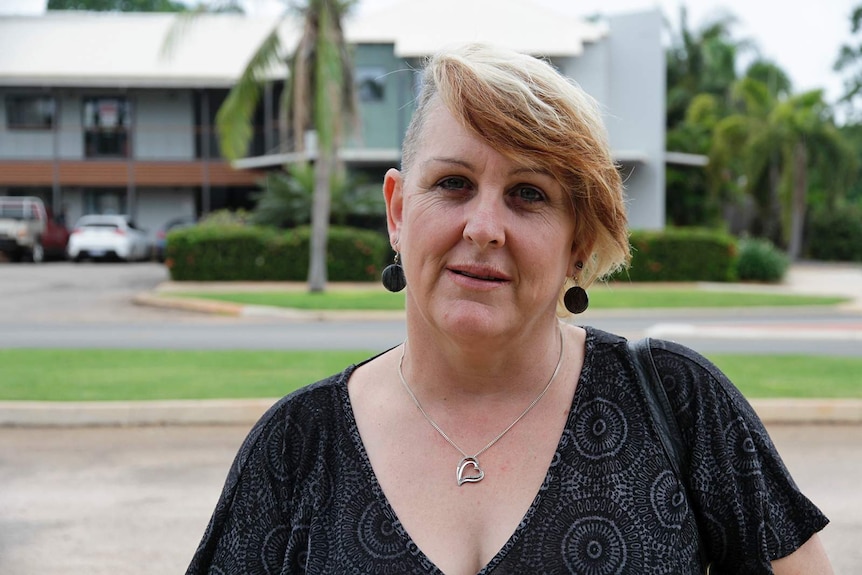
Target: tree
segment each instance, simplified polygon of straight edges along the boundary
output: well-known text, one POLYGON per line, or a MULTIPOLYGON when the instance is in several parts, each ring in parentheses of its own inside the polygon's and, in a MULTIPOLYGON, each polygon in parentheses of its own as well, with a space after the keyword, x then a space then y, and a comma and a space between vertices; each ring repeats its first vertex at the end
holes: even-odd
MULTIPOLYGON (((295 7, 303 22, 303 33, 289 61, 289 73, 281 101, 282 136, 292 135, 292 152, 306 152, 306 132, 314 129, 316 145, 310 152, 314 160, 315 183, 312 210, 312 229, 308 281, 311 292, 324 292, 327 280, 326 262, 328 229, 331 207, 331 185, 341 170, 337 155, 345 128, 351 126, 356 110, 352 65, 341 22, 356 0, 309 0, 295 7)), ((228 159, 235 159, 245 154, 253 133, 252 118, 260 96, 261 86, 272 66, 280 61, 282 50, 276 25, 257 51, 218 112, 216 118, 222 152, 228 159)))
POLYGON ((168 0, 48 0, 47 10, 75 10, 98 11, 139 12, 184 12, 189 8, 180 1, 168 0))
POLYGON ((804 227, 809 200, 808 195, 810 170, 817 169, 821 176, 828 178, 821 184, 832 191, 833 198, 845 194, 855 172, 855 158, 852 147, 842 137, 834 123, 829 106, 824 100, 822 90, 813 90, 792 97, 778 105, 772 115, 772 122, 783 145, 783 153, 787 166, 785 179, 785 237, 790 258, 797 259, 802 253, 804 227))
POLYGON ((667 71, 667 126, 670 130, 684 121, 687 110, 693 99, 700 94, 709 94, 718 98, 720 103, 724 104, 737 77, 736 68, 736 59, 739 54, 752 46, 749 41, 734 39, 732 31, 736 20, 731 14, 725 14, 704 24, 699 30, 693 32, 688 25, 687 11, 683 5, 680 9, 680 31, 675 34, 671 31, 671 45, 666 53, 667 71))
MULTIPOLYGON (((289 165, 285 171, 274 171, 269 173, 261 184, 263 191, 257 195, 252 221, 257 224, 286 228, 310 223, 315 183, 314 167, 304 163, 289 165)), ((377 186, 367 186, 363 176, 344 172, 333 178, 331 187, 332 221, 339 225, 347 225, 350 217, 373 217, 385 214, 385 204, 377 186)))
POLYGON ((756 209, 752 233, 786 246, 788 254, 794 260, 801 255, 806 214, 809 203, 810 175, 815 171, 819 176, 821 186, 831 191, 833 199, 845 193, 856 170, 853 150, 838 130, 820 89, 786 97, 760 81, 755 73, 740 80, 733 89, 735 112, 716 123, 710 153, 710 179, 717 194, 751 198, 756 209))
MULTIPOLYGON (((700 166, 667 166, 666 171, 666 210, 668 221, 677 226, 702 226, 716 223, 720 216, 718 199, 710 195, 706 171, 700 166)), ((700 94, 693 99, 688 108, 684 120, 666 134, 666 149, 704 155, 708 153, 711 145, 714 126, 719 121, 721 106, 715 96, 710 94, 700 94)))
MULTIPOLYGON (((690 30, 684 6, 680 11, 680 27, 678 32, 670 30, 671 44, 666 53, 667 102, 666 106, 667 150, 695 154, 707 154, 711 146, 712 130, 716 121, 729 113, 728 105, 731 88, 736 79, 736 56, 749 47, 749 42, 733 38, 732 29, 736 20, 728 13, 706 23, 697 30, 690 30)), ((717 199, 710 195, 706 174, 700 166, 688 167, 669 165, 666 169, 666 210, 668 221, 677 226, 713 225, 720 216, 717 199)))
POLYGON ((858 119, 857 106, 853 106, 862 96, 862 36, 862 3, 853 9, 850 18, 850 24, 851 32, 854 36, 854 40, 842 46, 834 66, 835 71, 844 72, 847 76, 844 82, 845 92, 842 99, 848 113, 848 117, 858 119))

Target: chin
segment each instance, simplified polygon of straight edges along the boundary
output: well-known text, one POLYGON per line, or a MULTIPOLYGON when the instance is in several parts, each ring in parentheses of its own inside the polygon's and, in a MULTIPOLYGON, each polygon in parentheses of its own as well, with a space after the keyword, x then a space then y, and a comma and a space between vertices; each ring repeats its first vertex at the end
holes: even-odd
POLYGON ((476 302, 464 300, 450 303, 443 309, 439 310, 439 321, 436 322, 441 329, 454 337, 495 337, 520 329, 521 324, 509 313, 496 307, 476 302))

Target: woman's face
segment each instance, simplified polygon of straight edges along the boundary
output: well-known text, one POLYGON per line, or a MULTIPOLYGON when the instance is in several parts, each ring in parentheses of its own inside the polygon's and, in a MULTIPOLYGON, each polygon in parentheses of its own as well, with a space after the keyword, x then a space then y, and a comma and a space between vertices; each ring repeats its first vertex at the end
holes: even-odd
POLYGON ((455 336, 489 336, 522 333, 532 325, 555 317, 557 298, 566 276, 572 275, 578 254, 574 241, 574 220, 568 195, 550 174, 535 171, 502 155, 461 126, 439 101, 429 110, 409 173, 403 176, 394 169, 387 174, 384 186, 391 239, 400 255, 407 279, 407 307, 410 314, 418 313, 429 324, 455 336))

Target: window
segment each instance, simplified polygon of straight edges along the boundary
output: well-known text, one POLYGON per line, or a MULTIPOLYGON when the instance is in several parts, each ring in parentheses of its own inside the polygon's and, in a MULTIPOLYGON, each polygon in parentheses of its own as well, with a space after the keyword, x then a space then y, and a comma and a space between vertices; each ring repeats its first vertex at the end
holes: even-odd
POLYGON ((5 97, 6 121, 8 129, 49 130, 53 128, 55 120, 56 106, 54 98, 46 96, 10 95, 5 97))
POLYGON ((356 81, 358 97, 361 102, 379 102, 384 100, 385 92, 385 80, 386 70, 381 67, 375 67, 361 66, 356 68, 356 81))
POLYGON ((84 213, 89 214, 111 214, 113 215, 126 213, 127 201, 127 197, 126 190, 106 188, 95 190, 93 189, 85 190, 83 195, 84 213))
POLYGON ((129 102, 124 98, 93 98, 84 100, 83 112, 84 116, 83 121, 85 141, 85 152, 87 157, 128 157, 129 153, 128 141, 131 123, 129 102))

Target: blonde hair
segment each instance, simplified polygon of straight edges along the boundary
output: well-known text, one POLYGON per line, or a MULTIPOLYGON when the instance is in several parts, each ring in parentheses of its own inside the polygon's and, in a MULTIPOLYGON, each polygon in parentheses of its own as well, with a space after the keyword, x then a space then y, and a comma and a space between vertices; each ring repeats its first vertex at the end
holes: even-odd
POLYGON ((626 265, 630 258, 626 215, 621 177, 611 157, 606 133, 596 102, 580 88, 557 72, 549 63, 524 54, 477 44, 471 44, 436 54, 427 61, 417 105, 403 143, 402 170, 407 178, 417 150, 421 144, 422 130, 432 100, 438 98, 453 116, 497 151, 507 157, 551 173, 569 193, 574 211, 576 241, 590 250, 577 279, 578 285, 585 287, 626 265))

